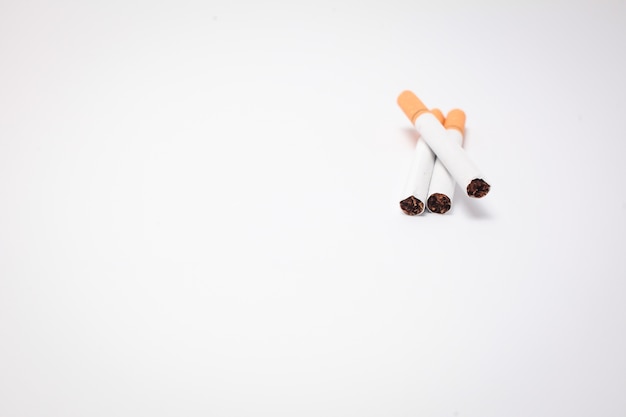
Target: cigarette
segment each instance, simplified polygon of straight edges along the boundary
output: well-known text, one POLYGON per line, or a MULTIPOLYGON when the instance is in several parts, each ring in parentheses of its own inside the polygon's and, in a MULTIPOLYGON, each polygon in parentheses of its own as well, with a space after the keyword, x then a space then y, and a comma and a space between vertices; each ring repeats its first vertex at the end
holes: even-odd
MULTIPOLYGON (((406 184, 402 195, 404 199, 400 201, 400 207, 403 212, 408 215, 418 215, 424 212, 424 204, 428 195, 429 185, 436 159, 434 154, 423 139, 420 136, 417 141, 411 166, 406 184)), ((431 112, 440 122, 443 122, 443 114, 437 109, 432 109, 431 112)))
POLYGON ((398 104, 412 123, 433 152, 440 159, 457 183, 464 188, 470 197, 480 198, 485 196, 490 191, 490 185, 484 180, 480 171, 469 158, 461 146, 448 138, 446 130, 432 114, 428 112, 426 106, 411 91, 403 91, 398 98, 398 104))
MULTIPOLYGON (((434 166, 429 188, 429 196, 427 200, 427 206, 430 212, 443 214, 450 210, 456 183, 444 165, 438 157, 434 166)), ((448 140, 453 141, 462 147, 463 136, 465 124, 465 114, 462 110, 454 109, 449 112, 445 118, 444 125, 447 131, 448 140)))

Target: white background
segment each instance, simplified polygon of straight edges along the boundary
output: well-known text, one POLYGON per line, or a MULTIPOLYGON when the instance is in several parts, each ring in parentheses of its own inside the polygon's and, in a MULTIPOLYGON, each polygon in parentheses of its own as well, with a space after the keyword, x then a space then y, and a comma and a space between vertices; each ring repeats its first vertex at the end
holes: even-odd
POLYGON ((626 5, 625 1, 575 2, 398 1, 230 2, 113 0, 104 2, 3 0, 0 4, 0 416, 59 416, 626 416, 626 163, 626 80, 626 5), (457 206, 447 215, 404 216, 398 207, 416 136, 394 100, 403 89, 412 89, 427 105, 447 111, 456 106, 467 111, 466 149, 492 183, 492 192, 482 200, 470 200, 457 191, 457 206))

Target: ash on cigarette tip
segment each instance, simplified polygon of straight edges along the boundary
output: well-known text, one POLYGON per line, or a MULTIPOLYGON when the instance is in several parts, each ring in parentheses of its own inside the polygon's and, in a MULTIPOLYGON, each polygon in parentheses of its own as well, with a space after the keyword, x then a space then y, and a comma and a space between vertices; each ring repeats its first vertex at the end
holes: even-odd
POLYGON ((434 193, 427 199, 427 205, 430 211, 434 213, 443 214, 450 210, 451 206, 451 200, 447 195, 439 193, 434 193))
POLYGON ((423 212, 424 208, 424 204, 420 200, 413 196, 410 196, 400 202, 400 207, 404 213, 411 216, 419 214, 423 212))
POLYGON ((467 194, 471 197, 480 198, 484 197, 488 193, 490 189, 490 185, 482 179, 473 179, 467 187, 467 194))

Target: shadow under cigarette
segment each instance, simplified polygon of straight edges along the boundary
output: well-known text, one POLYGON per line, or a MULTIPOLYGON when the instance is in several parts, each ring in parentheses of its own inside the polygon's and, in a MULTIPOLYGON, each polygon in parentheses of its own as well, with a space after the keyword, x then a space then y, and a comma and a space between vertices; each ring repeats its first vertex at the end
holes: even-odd
POLYGON ((410 142, 411 146, 416 146, 417 142, 420 137, 420 134, 413 128, 404 128, 403 130, 407 138, 410 142))
POLYGON ((489 194, 482 199, 470 198, 457 184, 454 201, 455 209, 460 209, 468 213, 471 217, 476 219, 487 220, 495 218, 488 209, 487 205, 481 200, 485 199, 489 199, 489 194))

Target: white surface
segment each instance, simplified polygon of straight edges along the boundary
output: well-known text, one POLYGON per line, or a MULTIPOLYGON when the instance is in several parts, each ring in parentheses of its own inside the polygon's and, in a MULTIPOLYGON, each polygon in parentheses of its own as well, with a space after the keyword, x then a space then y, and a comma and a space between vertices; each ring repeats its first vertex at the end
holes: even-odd
POLYGON ((424 140, 420 137, 418 137, 413 154, 413 159, 410 166, 409 173, 403 192, 399 201, 402 201, 407 198, 414 196, 424 204, 425 210, 429 186, 432 175, 435 162, 435 156, 424 140))
POLYGON ((61 2, 5 1, 0 5, 0 406, 1 416, 574 416, 624 416, 626 412, 626 260, 626 205, 624 152, 626 5, 622 2, 355 2, 224 2, 161 1, 61 2), (460 193, 451 215, 403 216, 396 201, 410 163, 415 134, 394 100, 403 89, 413 89, 428 106, 467 111, 466 148, 493 183, 489 196, 471 201, 460 193))
POLYGON ((457 183, 468 195, 467 188, 474 179, 482 179, 489 183, 489 176, 485 177, 464 149, 448 139, 447 131, 441 124, 432 114, 426 112, 416 118, 415 123, 416 129, 438 159, 442 161, 457 183))
MULTIPOLYGON (((443 194, 449 198, 452 208, 454 205, 454 196, 456 185, 456 183, 440 159, 436 159, 433 169, 431 179, 429 185, 428 198, 434 194, 443 194)), ((463 139, 463 135, 457 128, 449 128, 447 129, 448 140, 451 140, 459 146, 462 146, 463 139)))

